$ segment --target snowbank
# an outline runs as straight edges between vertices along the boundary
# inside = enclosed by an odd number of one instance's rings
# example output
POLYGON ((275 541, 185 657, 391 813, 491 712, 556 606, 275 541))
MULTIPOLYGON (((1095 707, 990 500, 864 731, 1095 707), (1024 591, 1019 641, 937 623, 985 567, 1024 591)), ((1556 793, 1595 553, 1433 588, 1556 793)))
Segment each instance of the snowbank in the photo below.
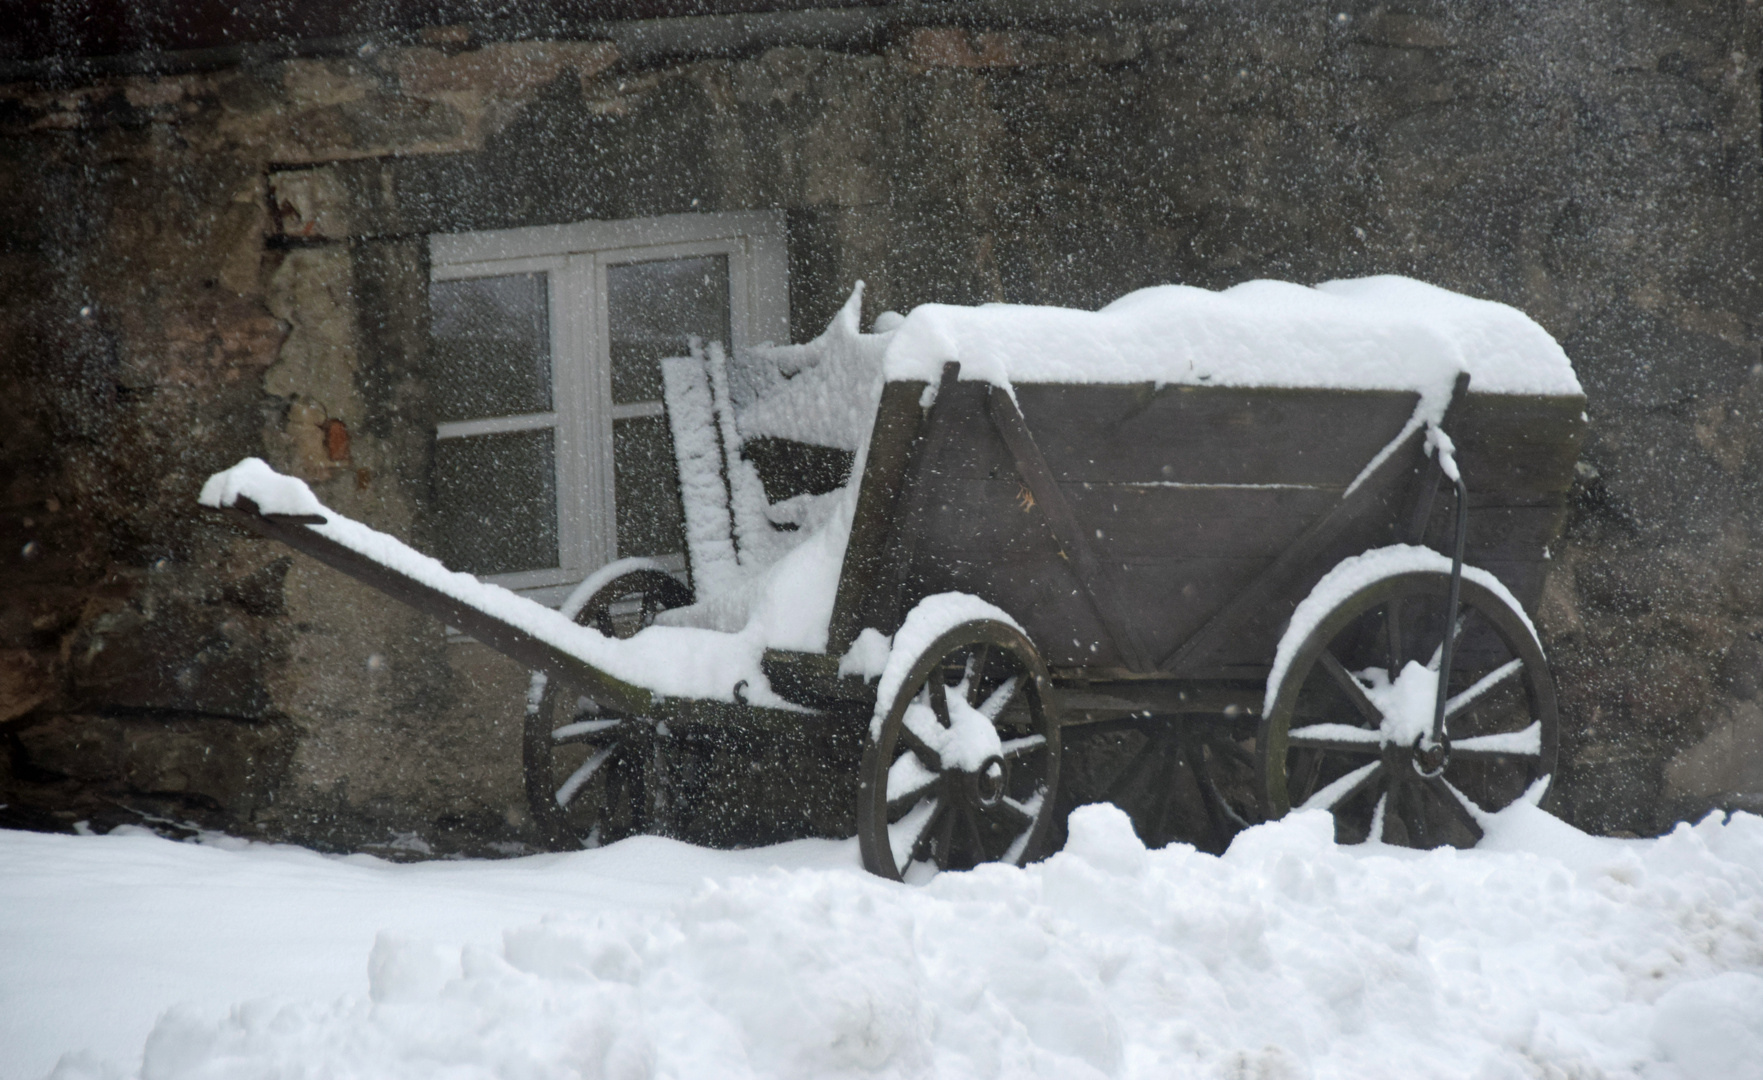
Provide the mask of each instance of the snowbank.
POLYGON ((939 1076, 1374 1078, 1573 1076, 1654 1080, 1756 1080, 1763 1067, 1763 819, 1740 814, 1644 841, 1593 839, 1523 803, 1493 818, 1483 847, 1470 852, 1335 847, 1328 816, 1309 812, 1245 832, 1221 859, 1179 845, 1148 852, 1113 807, 1079 809, 1066 851, 1024 871, 994 865, 911 888, 861 874, 851 843, 806 842, 749 853, 705 852, 650 838, 583 853, 490 863, 390 866, 255 846, 227 852, 136 836, 88 838, 1 834, 0 1044, 15 1049, 0 1077, 36 1076, 60 1052, 99 1042, 126 1074, 87 1056, 64 1060, 58 1077, 712 1077, 939 1076), (344 966, 291 998, 249 1001, 240 987, 287 988, 287 973, 311 962, 307 943, 344 966), (121 1028, 144 1059, 104 1041, 121 1028), (151 1018, 185 996, 202 1004, 167 1011, 141 1040, 151 1018), (244 1002, 228 1010, 216 1001, 215 985, 244 1002))

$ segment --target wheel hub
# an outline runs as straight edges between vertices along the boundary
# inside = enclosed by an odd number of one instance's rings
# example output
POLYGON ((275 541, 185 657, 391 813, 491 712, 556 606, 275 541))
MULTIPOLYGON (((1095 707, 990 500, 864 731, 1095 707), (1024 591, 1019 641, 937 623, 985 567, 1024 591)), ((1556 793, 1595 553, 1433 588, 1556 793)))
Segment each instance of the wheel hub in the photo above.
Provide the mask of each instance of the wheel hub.
POLYGON ((990 806, 996 804, 1003 795, 1007 785, 1007 764, 1001 755, 992 755, 983 762, 978 770, 970 774, 970 782, 974 796, 980 805, 990 806))
POLYGON ((1429 743, 1424 735, 1416 738, 1410 758, 1413 769, 1422 777, 1429 779, 1442 775, 1449 762, 1450 748, 1448 739, 1435 743, 1429 743))

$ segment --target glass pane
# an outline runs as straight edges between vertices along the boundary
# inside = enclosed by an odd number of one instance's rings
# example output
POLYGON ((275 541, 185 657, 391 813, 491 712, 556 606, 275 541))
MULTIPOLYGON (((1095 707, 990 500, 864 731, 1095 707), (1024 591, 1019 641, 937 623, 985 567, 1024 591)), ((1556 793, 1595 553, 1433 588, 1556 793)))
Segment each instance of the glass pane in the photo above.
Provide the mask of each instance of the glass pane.
POLYGON ((437 556, 452 569, 478 574, 495 574, 553 567, 559 565, 554 434, 551 429, 437 440, 434 463, 437 556))
POLYGON ((548 411, 553 407, 548 307, 547 275, 541 272, 430 283, 432 344, 430 375, 439 420, 448 421, 548 411))
POLYGON ((612 265, 608 269, 608 302, 612 393, 615 404, 660 400, 663 395, 659 359, 686 355, 689 336, 726 343, 730 342, 728 264, 724 255, 612 265))
POLYGON ((619 557, 676 553, 685 550, 683 516, 679 493, 679 478, 671 433, 663 416, 615 421, 614 430, 615 495, 617 510, 617 544, 619 557))

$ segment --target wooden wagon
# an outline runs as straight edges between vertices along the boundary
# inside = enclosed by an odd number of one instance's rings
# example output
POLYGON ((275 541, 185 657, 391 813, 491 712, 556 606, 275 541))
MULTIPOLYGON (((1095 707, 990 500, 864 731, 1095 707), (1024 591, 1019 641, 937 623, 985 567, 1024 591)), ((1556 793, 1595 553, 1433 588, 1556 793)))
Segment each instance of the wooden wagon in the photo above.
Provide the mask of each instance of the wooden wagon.
MULTIPOLYGON (((1063 843, 1062 748, 1075 729, 1133 731, 1111 785, 1149 839, 1169 840, 1174 791, 1197 792, 1208 826, 1193 842, 1218 849, 1239 829, 1301 806, 1333 811, 1339 837, 1427 846, 1476 843, 1488 814, 1519 798, 1543 799, 1555 765, 1558 723, 1552 678, 1528 613, 1539 600, 1585 423, 1583 397, 1555 343, 1516 311, 1490 314, 1525 341, 1484 388, 1471 377, 1476 358, 1426 369, 1421 386, 1246 385, 1228 369, 1146 381, 1132 364, 1105 365, 1085 381, 1036 381, 978 354, 976 372, 922 350, 879 371, 872 424, 848 484, 843 555, 820 649, 765 648, 754 675, 713 696, 669 694, 611 670, 599 640, 664 641, 654 617, 694 599, 679 578, 636 560, 597 573, 551 620, 419 572, 340 532, 317 504, 266 504, 250 483, 212 484, 204 496, 256 529, 433 615, 537 672, 524 741, 529 803, 538 825, 559 845, 615 837, 644 827, 643 763, 668 725, 841 726, 865 738, 856 817, 865 866, 883 876, 909 879, 987 861, 1032 861, 1063 843), (556 627, 566 617, 598 630, 588 649, 556 627)), ((1341 349, 1419 349, 1399 314, 1396 333, 1346 333, 1341 349)), ((774 438, 762 453, 789 456, 774 438)))

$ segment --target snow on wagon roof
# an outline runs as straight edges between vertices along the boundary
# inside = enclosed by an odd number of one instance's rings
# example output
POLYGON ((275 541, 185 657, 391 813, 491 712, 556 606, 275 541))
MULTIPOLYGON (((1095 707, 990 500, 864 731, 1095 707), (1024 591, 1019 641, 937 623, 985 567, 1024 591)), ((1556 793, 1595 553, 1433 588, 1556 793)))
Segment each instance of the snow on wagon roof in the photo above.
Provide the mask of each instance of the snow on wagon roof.
POLYGON ((1481 393, 1580 397, 1582 390, 1564 350, 1543 328, 1517 309, 1395 275, 1303 285, 1267 280, 1251 281, 1219 292, 1173 284, 1137 290, 1097 311, 1005 304, 964 307, 929 303, 913 310, 893 334, 883 358, 886 378, 937 381, 945 361, 960 361, 962 378, 1008 386, 1014 383, 1140 383, 1270 387, 1414 390, 1426 397, 1448 392, 1459 370, 1471 373, 1472 390, 1481 393))

